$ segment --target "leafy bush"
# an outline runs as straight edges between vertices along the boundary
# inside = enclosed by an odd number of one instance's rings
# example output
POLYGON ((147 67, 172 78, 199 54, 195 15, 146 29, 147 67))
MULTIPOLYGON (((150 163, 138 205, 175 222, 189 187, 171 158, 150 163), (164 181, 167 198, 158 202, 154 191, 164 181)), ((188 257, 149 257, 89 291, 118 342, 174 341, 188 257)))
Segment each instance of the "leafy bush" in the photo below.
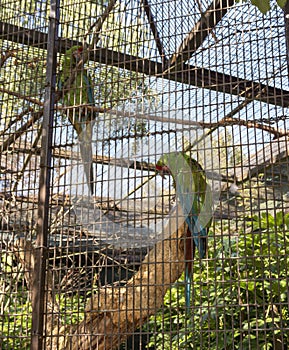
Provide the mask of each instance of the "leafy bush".
MULTIPOLYGON (((0 307, 1 311, 0 336, 0 348, 7 350, 21 349, 22 350, 30 349, 32 318, 32 311, 30 293, 27 288, 22 267, 16 260, 15 255, 11 252, 6 252, 1 254, 0 263, 1 274, 0 277, 0 307)), ((55 295, 55 302, 59 309, 59 316, 62 324, 77 324, 84 319, 84 309, 85 301, 83 296, 75 294, 66 294, 64 293, 55 295)))
POLYGON ((250 349, 284 349, 289 339, 288 287, 289 245, 289 216, 279 212, 275 217, 265 214, 260 217, 255 216, 249 230, 235 235, 226 235, 215 236, 209 243, 209 259, 200 266, 199 261, 195 261, 194 268, 192 294, 192 309, 187 312, 185 308, 184 287, 181 280, 177 281, 167 293, 164 299, 164 305, 157 315, 151 317, 145 328, 152 333, 149 346, 158 349, 250 349))
MULTIPOLYGON (((276 3, 277 1, 278 6, 282 8, 286 5, 287 0, 276 0, 276 2, 275 1, 267 0, 251 0, 252 5, 256 6, 263 14, 266 14, 273 6, 273 9, 276 3)), ((242 0, 237 0, 237 2, 242 2, 242 0)))
POLYGON ((1 289, 0 298, 1 317, 0 330, 0 348, 9 350, 18 349, 29 349, 31 324, 31 306, 29 300, 28 291, 23 288, 24 283, 23 272, 20 265, 16 263, 13 254, 8 252, 2 252, 0 262, 0 268, 1 272, 0 279, 0 291, 1 289))
MULTIPOLYGON (((289 342, 289 314, 288 309, 289 277, 289 216, 280 212, 275 216, 264 214, 254 217, 251 227, 240 233, 223 234, 231 230, 232 224, 226 228, 222 222, 222 233, 209 240, 209 259, 201 264, 197 259, 193 265, 192 309, 188 311, 185 307, 184 285, 181 279, 174 284, 165 295, 163 308, 155 315, 151 317, 143 330, 152 334, 148 347, 159 350, 198 349, 285 349, 289 342)), ((4 349, 29 349, 31 322, 31 307, 28 293, 20 267, 16 265, 11 252, 1 255, 1 274, 0 283, 2 292, 0 300, 2 323, 1 328, 0 347, 4 349)), ((61 320, 64 324, 76 324, 84 318, 84 296, 61 294, 55 298, 60 308, 61 320)))

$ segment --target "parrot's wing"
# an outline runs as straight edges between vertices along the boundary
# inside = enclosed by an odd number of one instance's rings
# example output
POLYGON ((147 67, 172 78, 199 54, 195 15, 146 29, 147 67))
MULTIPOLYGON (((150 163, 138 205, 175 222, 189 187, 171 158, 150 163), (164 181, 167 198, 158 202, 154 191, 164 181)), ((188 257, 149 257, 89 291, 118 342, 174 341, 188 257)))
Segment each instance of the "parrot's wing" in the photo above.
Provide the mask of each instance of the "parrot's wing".
MULTIPOLYGON (((92 112, 79 108, 78 111, 71 110, 67 112, 68 119, 76 131, 79 142, 80 151, 84 169, 85 175, 92 195, 94 193, 93 188, 94 177, 93 176, 93 166, 92 137, 93 121, 94 117, 91 119, 92 112)), ((84 92, 82 95, 85 103, 94 104, 94 99, 92 87, 90 80, 86 74, 76 76, 75 83, 81 86, 83 82, 83 86, 84 92)), ((63 97, 63 101, 65 105, 71 105, 74 100, 78 103, 80 103, 80 97, 76 97, 80 95, 80 91, 76 89, 77 96, 73 95, 69 97, 66 93, 63 97)), ((61 71, 59 75, 57 85, 59 90, 62 90, 65 80, 64 71, 61 71)))
POLYGON ((92 89, 92 84, 91 80, 88 76, 87 74, 83 73, 83 81, 86 88, 88 103, 93 105, 95 104, 93 88, 92 89))

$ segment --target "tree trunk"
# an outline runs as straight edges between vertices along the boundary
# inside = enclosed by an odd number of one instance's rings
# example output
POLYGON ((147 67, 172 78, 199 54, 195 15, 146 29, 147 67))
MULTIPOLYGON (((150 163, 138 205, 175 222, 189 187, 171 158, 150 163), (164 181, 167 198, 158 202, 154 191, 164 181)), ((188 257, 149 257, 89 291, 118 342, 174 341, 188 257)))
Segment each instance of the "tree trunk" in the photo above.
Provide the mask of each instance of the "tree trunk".
POLYGON ((124 340, 128 337, 147 320, 149 316, 155 314, 163 303, 163 299, 166 292, 173 282, 179 278, 184 269, 184 246, 182 238, 184 236, 186 225, 184 224, 177 228, 177 219, 171 219, 164 230, 164 240, 157 243, 154 248, 150 251, 144 260, 139 271, 130 279, 126 285, 122 287, 114 286, 101 288, 98 293, 91 298, 87 305, 85 320, 75 327, 62 327, 57 333, 63 338, 55 337, 52 348, 78 350, 94 349, 101 350, 108 350, 117 349, 124 340))

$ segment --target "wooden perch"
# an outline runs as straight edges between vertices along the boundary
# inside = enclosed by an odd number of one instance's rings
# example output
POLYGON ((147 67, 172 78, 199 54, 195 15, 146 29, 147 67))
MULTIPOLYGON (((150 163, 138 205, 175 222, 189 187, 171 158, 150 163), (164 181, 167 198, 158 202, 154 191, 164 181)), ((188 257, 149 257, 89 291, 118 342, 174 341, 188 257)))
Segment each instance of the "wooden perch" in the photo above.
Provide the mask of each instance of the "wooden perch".
MULTIPOLYGON (((63 110, 77 108, 86 108, 87 110, 102 113, 108 112, 117 116, 137 119, 142 120, 158 121, 164 123, 173 123, 191 127, 207 129, 214 129, 213 131, 220 127, 224 127, 234 125, 236 125, 263 130, 272 134, 276 138, 288 136, 288 131, 275 128, 265 123, 254 120, 245 120, 237 118, 233 118, 231 115, 235 114, 235 110, 229 113, 229 115, 216 122, 206 122, 165 117, 154 114, 148 114, 125 112, 111 109, 110 110, 88 105, 80 105, 78 106, 68 107, 56 106, 56 110, 63 110)), ((43 116, 43 110, 39 110, 41 111, 32 113, 32 117, 15 132, 6 139, 2 144, 0 142, 0 154, 8 150, 11 145, 37 121, 43 116)), ((75 157, 71 156, 70 151, 59 151, 58 157, 63 158, 70 158, 74 159, 75 157)), ((110 164, 109 158, 99 156, 94 159, 94 162, 106 164, 107 160, 110 164)), ((164 131, 153 133, 152 131, 149 135, 164 133, 164 131)), ((54 156, 57 156, 57 152, 54 150, 54 156)), ((27 146, 23 151, 27 152, 27 146)), ((12 148, 15 152, 15 147, 12 148)), ((8 131, 6 127, 5 132, 8 131)), ((78 155, 76 159, 79 159, 78 155)))
POLYGON ((136 329, 142 326, 149 316, 155 314, 163 303, 163 299, 166 292, 173 282, 179 278, 184 269, 184 246, 181 240, 185 233, 185 223, 177 229, 177 218, 172 218, 164 230, 164 237, 169 237, 158 243, 155 246, 148 254, 142 263, 140 270, 131 278, 125 286, 121 287, 114 286, 100 288, 98 293, 88 300, 85 314, 85 318, 78 326, 63 326, 60 330, 57 326, 54 333, 60 336, 48 340, 49 344, 47 348, 79 350, 93 349, 102 350, 108 350, 117 349, 121 343, 136 329))

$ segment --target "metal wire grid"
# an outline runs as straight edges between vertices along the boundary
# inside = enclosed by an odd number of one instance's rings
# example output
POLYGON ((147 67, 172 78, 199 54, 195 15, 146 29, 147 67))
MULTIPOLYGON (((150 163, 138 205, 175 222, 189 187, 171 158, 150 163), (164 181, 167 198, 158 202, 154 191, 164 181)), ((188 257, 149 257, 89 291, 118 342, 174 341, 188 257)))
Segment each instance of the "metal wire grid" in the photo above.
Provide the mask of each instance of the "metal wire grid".
MULTIPOLYGON (((120 348, 133 349, 244 348, 286 348, 288 343, 288 220, 287 216, 288 170, 287 124, 288 88, 284 19, 280 9, 274 8, 265 18, 249 4, 235 5, 216 1, 213 13, 223 16, 212 28, 201 30, 201 45, 196 31, 190 45, 186 46, 187 34, 201 22, 210 3, 157 2, 137 1, 101 3, 60 1, 60 6, 57 78, 61 73, 65 52, 73 45, 92 44, 88 48, 89 56, 77 70, 91 76, 95 103, 87 106, 98 113, 92 140, 94 160, 95 196, 90 196, 77 143, 77 136, 62 100, 56 95, 57 108, 53 113, 51 173, 48 214, 47 249, 44 258, 45 284, 35 289, 35 262, 39 261, 35 242, 37 230, 40 154, 43 150, 40 143, 46 75, 50 4, 43 2, 1 2, 1 139, 1 313, 2 349, 24 349, 30 346, 31 329, 39 328, 33 348, 61 349, 120 348), (201 262, 197 255, 193 265, 192 310, 189 315, 185 312, 183 278, 179 279, 184 267, 183 242, 172 227, 174 219, 181 222, 180 215, 173 211, 176 199, 170 176, 161 180, 154 166, 163 153, 191 147, 195 139, 210 130, 205 142, 195 142, 193 156, 199 156, 214 189, 215 201, 214 221, 210 230, 208 258, 201 262), (31 295, 42 290, 44 298, 31 305, 31 295), (96 32, 98 20, 112 6, 96 32), (41 334, 42 316, 44 339, 41 334)), ((77 113, 81 107, 76 106, 73 113, 77 113)))

